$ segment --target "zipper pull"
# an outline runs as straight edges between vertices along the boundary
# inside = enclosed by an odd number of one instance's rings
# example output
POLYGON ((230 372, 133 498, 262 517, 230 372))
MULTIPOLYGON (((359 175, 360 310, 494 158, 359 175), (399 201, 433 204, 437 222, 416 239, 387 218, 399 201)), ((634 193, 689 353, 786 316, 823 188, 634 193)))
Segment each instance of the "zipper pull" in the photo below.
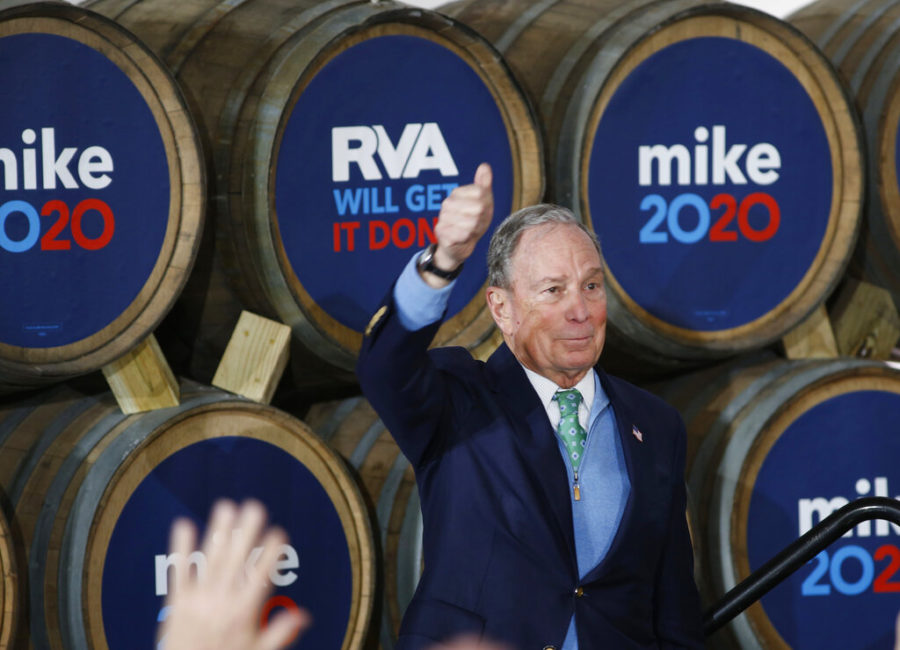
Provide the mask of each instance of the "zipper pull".
POLYGON ((573 492, 574 500, 576 501, 580 501, 581 495, 580 487, 578 483, 578 475, 577 471, 573 472, 574 476, 573 492))

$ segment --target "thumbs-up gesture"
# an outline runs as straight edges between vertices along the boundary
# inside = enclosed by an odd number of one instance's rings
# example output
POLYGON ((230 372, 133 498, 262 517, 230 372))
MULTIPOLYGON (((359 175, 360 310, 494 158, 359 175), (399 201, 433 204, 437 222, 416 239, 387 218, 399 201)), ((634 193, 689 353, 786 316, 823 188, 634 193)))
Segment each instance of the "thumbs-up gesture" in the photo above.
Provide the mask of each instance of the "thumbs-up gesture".
POLYGON ((478 241, 490 225, 493 213, 492 172, 488 163, 482 163, 476 170, 473 184, 456 187, 442 203, 437 224, 434 231, 437 241, 433 262, 438 268, 449 271, 454 269, 466 261, 473 251, 478 241))

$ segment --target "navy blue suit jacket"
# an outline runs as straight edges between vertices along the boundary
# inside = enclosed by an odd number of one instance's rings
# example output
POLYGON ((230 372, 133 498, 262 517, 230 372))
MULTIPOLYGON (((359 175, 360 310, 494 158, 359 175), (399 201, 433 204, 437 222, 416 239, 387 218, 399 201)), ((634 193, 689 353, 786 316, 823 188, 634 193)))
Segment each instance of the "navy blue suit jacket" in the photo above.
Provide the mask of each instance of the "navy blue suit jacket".
POLYGON ((415 469, 423 516, 424 571, 401 627, 397 650, 419 649, 462 633, 475 633, 522 650, 562 646, 571 617, 575 615, 580 650, 703 647, 691 546, 686 523, 684 477, 685 431, 679 414, 661 400, 615 377, 598 372, 615 414, 632 489, 623 518, 607 557, 580 581, 576 562, 570 490, 564 464, 546 412, 521 367, 505 344, 484 363, 473 359, 463 347, 427 350, 439 323, 411 333, 401 326, 390 297, 365 336, 357 370, 362 389, 415 469), (634 426, 642 433, 643 443, 632 433, 634 426))

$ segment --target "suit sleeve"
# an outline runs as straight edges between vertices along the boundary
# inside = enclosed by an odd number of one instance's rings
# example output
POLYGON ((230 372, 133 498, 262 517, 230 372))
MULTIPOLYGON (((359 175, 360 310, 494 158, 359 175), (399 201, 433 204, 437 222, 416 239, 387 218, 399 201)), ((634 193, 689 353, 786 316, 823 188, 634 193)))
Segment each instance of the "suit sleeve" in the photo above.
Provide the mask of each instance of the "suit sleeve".
POLYGON ((438 432, 448 413, 444 379, 436 369, 427 350, 439 326, 439 321, 416 330, 407 330, 401 322, 392 290, 373 318, 365 334, 357 364, 357 376, 362 390, 410 462, 417 467, 437 441, 438 432))
POLYGON ((704 649, 704 639, 702 631, 699 594, 694 579, 693 554, 686 516, 686 489, 684 480, 686 436, 682 418, 675 414, 677 436, 675 446, 673 474, 673 498, 669 518, 667 540, 656 579, 655 592, 655 616, 654 625, 661 649, 691 648, 704 649))

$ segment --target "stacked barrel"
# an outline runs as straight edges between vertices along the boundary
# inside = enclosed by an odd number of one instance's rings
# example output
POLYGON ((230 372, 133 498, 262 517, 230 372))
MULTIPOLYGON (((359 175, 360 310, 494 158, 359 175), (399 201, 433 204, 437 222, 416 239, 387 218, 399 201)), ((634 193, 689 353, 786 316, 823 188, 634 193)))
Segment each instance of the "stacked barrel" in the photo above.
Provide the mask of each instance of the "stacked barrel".
POLYGON ((3 82, 8 98, 0 109, 0 155, 3 193, 0 211, 0 393, 34 387, 97 370, 129 351, 152 332, 180 295, 196 256, 206 203, 205 171, 198 136, 180 89, 149 49, 113 22, 64 4, 16 7, 0 13, 3 82))
MULTIPOLYGON (((0 645, 30 642, 35 647, 129 648, 153 638, 169 579, 165 532, 177 514, 202 521, 215 496, 259 497, 289 534, 271 608, 307 606, 317 621, 302 643, 309 647, 391 647, 421 570, 421 516, 412 469, 356 386, 352 369, 368 319, 411 254, 433 241, 440 201, 486 160, 494 169, 495 224, 515 209, 543 200, 569 205, 603 242, 609 312, 606 367, 651 385, 682 410, 689 430, 689 493, 699 581, 707 605, 840 504, 862 495, 892 496, 898 450, 889 424, 900 392, 898 371, 883 363, 845 358, 797 362, 785 342, 828 308, 849 274, 897 293, 897 146, 900 9, 885 0, 819 0, 786 22, 731 3, 696 0, 461 0, 429 12, 394 3, 355 0, 94 0, 82 8, 43 2, 0 11, 0 78, 17 99, 0 107, 0 271, 0 463, 0 645), (207 387, 242 309, 290 326, 292 366, 273 409, 207 387), (138 415, 123 415, 107 392, 72 377, 98 370, 133 349, 153 331, 177 372, 188 377, 179 406, 138 415), (66 380, 46 392, 10 393, 66 380)), ((891 525, 862 525, 710 641, 721 647, 868 647, 885 641, 900 605, 892 570, 900 560, 891 525), (866 618, 871 629, 842 622, 866 618)), ((434 344, 461 345, 483 359, 501 342, 484 303, 485 266, 467 263, 434 344)), ((490 230, 472 259, 483 260, 490 230)))
MULTIPOLYGON (((111 394, 75 384, 61 386, 13 404, 0 405, 0 479, 6 510, 13 514, 14 546, 26 560, 18 564, 18 584, 29 586, 15 594, 19 615, 1 619, 21 640, 36 648, 129 648, 152 645, 159 622, 166 619, 165 600, 178 560, 167 552, 169 529, 175 517, 189 517, 202 525, 216 498, 257 499, 266 505, 272 521, 285 529, 291 540, 281 548, 277 567, 267 576, 275 588, 263 611, 263 625, 274 609, 304 607, 317 621, 305 639, 318 647, 359 648, 367 637, 374 599, 375 577, 373 540, 364 502, 342 459, 296 417, 215 389, 191 384, 183 385, 180 406, 131 415, 122 414, 111 394)), ((9 611, 10 550, 4 547, 0 552, 4 578, 4 610, 9 611)), ((188 560, 203 572, 205 559, 194 554, 188 560)))

